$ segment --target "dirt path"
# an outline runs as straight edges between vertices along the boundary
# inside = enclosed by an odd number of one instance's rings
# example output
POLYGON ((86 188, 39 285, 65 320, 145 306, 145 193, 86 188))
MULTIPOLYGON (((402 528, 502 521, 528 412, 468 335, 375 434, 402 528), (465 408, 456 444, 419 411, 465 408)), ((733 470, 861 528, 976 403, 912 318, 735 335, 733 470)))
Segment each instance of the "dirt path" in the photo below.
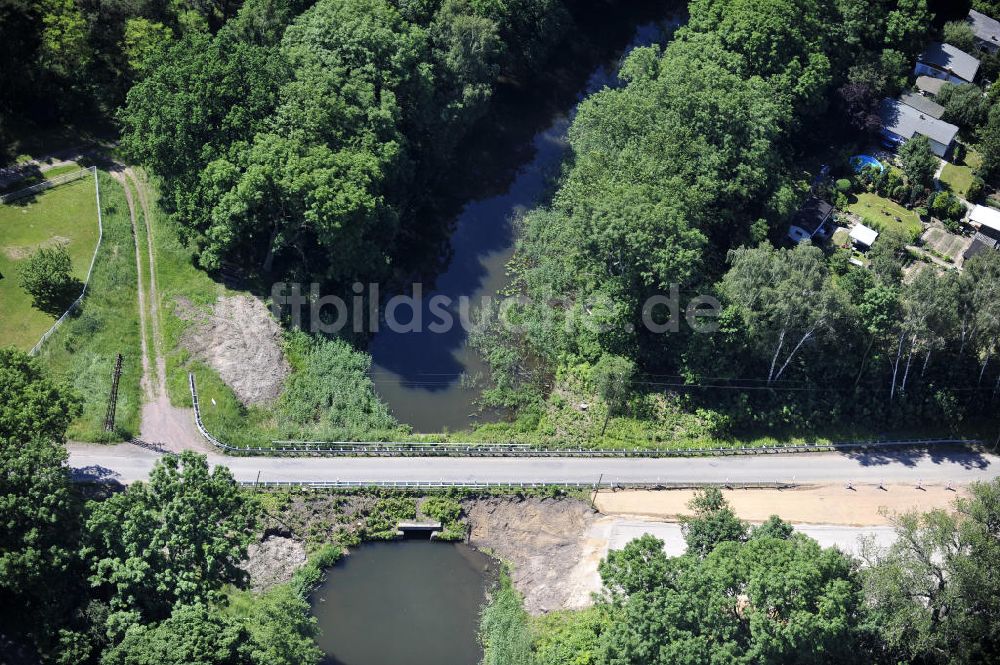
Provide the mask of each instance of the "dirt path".
MULTIPOLYGON (((925 485, 921 490, 912 485, 885 484, 882 490, 876 485, 855 485, 853 490, 842 485, 827 484, 784 490, 724 490, 724 496, 739 517, 750 522, 764 522, 773 514, 793 523, 850 526, 879 526, 889 524, 888 515, 911 510, 927 511, 933 508, 948 508, 955 498, 966 494, 966 490, 959 486, 953 491, 942 485, 925 485)), ((600 492, 596 498, 595 505, 604 515, 637 516, 673 521, 692 512, 686 507, 694 492, 681 490, 665 491, 634 491, 600 492)))
POLYGON ((141 360, 143 373, 141 384, 145 397, 145 401, 153 400, 154 396, 150 373, 150 359, 147 341, 146 292, 144 284, 143 269, 140 254, 139 237, 135 211, 135 205, 131 191, 127 184, 126 179, 121 171, 112 171, 111 175, 123 188, 125 195, 133 234, 137 272, 137 288, 142 359, 141 360))
POLYGON ((112 174, 124 189, 133 231, 136 253, 143 377, 142 382, 144 397, 140 431, 137 443, 175 452, 191 449, 207 452, 211 449, 196 427, 192 410, 171 406, 167 391, 164 346, 159 314, 159 294, 156 282, 156 257, 154 247, 152 217, 148 191, 144 183, 131 168, 123 167, 112 174), (142 210, 142 216, 147 240, 145 248, 140 246, 136 208, 132 187, 142 210), (148 259, 148 275, 144 275, 141 252, 146 252, 148 259), (147 331, 151 331, 152 349, 148 343, 147 331))
POLYGON ((163 335, 160 324, 159 307, 159 295, 156 278, 156 259, 154 247, 154 232, 148 189, 130 166, 124 170, 124 174, 131 182, 136 191, 143 214, 146 233, 149 271, 149 319, 151 324, 157 382, 156 387, 156 394, 166 394, 166 374, 163 335))

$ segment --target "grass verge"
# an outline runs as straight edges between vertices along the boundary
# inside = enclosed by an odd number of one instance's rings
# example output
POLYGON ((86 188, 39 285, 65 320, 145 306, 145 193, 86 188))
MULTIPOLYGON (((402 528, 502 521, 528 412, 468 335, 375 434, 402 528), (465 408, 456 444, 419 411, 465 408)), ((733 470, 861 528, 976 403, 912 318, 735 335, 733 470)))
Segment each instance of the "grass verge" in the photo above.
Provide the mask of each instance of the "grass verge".
POLYGON ((69 427, 68 437, 73 440, 102 442, 126 440, 138 433, 141 410, 140 382, 142 370, 136 284, 136 266, 131 225, 123 188, 105 172, 99 174, 104 231, 104 239, 98 254, 87 295, 75 316, 69 318, 41 348, 39 359, 57 375, 70 382, 84 399, 84 414, 69 427), (119 352, 125 357, 120 385, 115 432, 105 432, 103 426, 115 359, 119 352))

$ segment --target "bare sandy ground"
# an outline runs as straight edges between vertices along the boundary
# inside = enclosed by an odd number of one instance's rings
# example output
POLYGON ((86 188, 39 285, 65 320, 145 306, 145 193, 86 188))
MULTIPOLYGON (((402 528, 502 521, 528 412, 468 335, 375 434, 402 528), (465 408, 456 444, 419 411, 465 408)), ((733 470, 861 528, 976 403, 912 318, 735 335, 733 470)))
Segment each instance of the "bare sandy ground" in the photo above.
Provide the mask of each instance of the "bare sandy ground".
MULTIPOLYGON (((960 486, 952 490, 942 485, 926 485, 921 490, 912 485, 887 485, 882 489, 873 485, 855 485, 853 490, 841 485, 807 486, 785 490, 724 490, 723 494, 739 517, 750 522, 763 522, 774 514, 791 523, 851 526, 871 526, 888 525, 890 514, 916 510, 925 511, 935 508, 948 508, 955 498, 966 493, 960 486)), ((675 522, 680 516, 690 514, 687 504, 693 496, 693 491, 683 490, 648 491, 644 490, 599 492, 595 506, 605 515, 641 516, 675 522)))

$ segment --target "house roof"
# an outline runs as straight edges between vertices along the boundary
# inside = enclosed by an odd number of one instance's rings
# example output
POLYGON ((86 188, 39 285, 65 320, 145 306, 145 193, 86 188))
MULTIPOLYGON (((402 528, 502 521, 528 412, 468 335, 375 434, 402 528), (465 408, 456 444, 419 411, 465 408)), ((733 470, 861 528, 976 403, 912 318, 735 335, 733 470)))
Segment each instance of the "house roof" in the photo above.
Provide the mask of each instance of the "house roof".
POLYGON ((851 239, 859 242, 869 247, 871 247, 880 233, 862 224, 858 224, 850 230, 849 236, 851 239))
POLYGON ((942 88, 947 82, 942 79, 939 79, 925 75, 917 76, 916 85, 918 89, 922 90, 934 95, 939 94, 942 88))
POLYGON ((958 131, 958 127, 954 125, 932 117, 898 100, 887 99, 882 102, 880 109, 880 115, 884 128, 908 140, 918 133, 927 137, 945 146, 950 146, 958 131))
POLYGON ((972 210, 969 219, 973 222, 977 223, 984 227, 1000 232, 1000 210, 981 205, 976 205, 972 210))
POLYGON ((829 217, 833 210, 833 206, 829 203, 814 196, 809 198, 806 202, 797 212, 791 223, 799 227, 811 235, 815 233, 829 217))
POLYGON ((936 119, 940 119, 945 111, 945 107, 918 93, 905 93, 899 97, 903 103, 936 119))
POLYGON ((936 42, 928 46, 919 57, 919 61, 949 72, 967 81, 972 82, 977 74, 980 64, 979 60, 950 44, 936 42))
POLYGON ((966 20, 970 25, 975 36, 983 41, 995 44, 1000 45, 1000 21, 974 10, 971 10, 966 20))
POLYGON ((998 241, 980 233, 976 233, 970 245, 963 255, 963 259, 968 260, 982 253, 987 250, 996 250, 998 247, 998 241))

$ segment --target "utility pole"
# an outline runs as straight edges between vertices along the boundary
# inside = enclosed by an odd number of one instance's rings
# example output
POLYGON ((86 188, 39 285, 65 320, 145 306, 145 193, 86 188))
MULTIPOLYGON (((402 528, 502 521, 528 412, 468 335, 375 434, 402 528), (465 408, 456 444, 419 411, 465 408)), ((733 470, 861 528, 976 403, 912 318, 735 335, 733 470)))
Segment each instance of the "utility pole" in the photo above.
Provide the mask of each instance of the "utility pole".
POLYGON ((603 473, 601 473, 597 482, 594 488, 592 495, 591 505, 592 509, 596 509, 596 497, 603 479, 603 473))
POLYGON ((122 354, 117 354, 116 361, 112 377, 112 384, 106 414, 104 426, 105 430, 109 432, 114 431, 119 384, 122 371, 123 358, 122 354))

